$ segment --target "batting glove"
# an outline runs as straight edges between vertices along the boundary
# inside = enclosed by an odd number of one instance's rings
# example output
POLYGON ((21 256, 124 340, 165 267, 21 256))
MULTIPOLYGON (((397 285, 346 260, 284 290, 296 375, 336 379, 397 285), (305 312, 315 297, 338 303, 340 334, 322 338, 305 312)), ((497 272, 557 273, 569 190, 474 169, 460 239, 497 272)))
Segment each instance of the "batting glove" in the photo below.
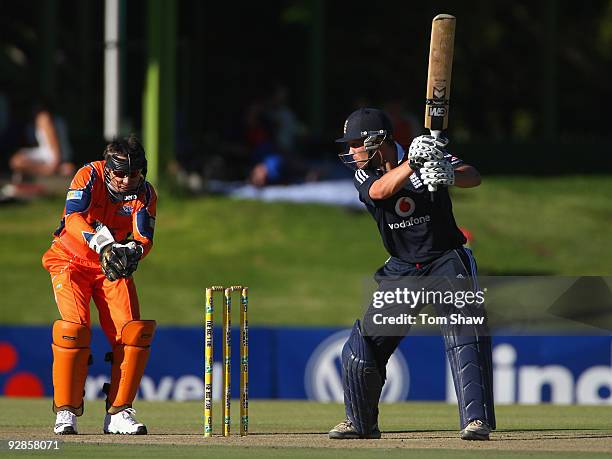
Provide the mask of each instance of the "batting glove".
POLYGON ((408 152, 408 159, 410 167, 414 170, 421 169, 427 161, 443 160, 445 153, 444 149, 449 142, 448 139, 441 137, 436 138, 430 135, 422 135, 413 139, 408 152))
POLYGON ((434 161, 429 161, 425 162, 423 167, 420 169, 421 179, 425 185, 432 185, 434 186, 443 185, 447 186, 454 185, 455 181, 455 175, 453 166, 448 160, 436 160, 434 161))

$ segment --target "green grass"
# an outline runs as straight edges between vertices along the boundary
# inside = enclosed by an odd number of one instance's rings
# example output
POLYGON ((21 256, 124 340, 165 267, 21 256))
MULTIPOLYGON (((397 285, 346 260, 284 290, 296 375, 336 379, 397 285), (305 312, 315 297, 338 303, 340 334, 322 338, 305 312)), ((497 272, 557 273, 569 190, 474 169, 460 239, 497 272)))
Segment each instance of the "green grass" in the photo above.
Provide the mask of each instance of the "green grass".
MULTIPOLYGON (((255 324, 349 325, 360 312, 367 282, 387 256, 370 215, 331 207, 233 200, 215 197, 182 200, 161 196, 159 203, 155 248, 136 273, 143 317, 157 319, 160 324, 198 324, 201 320, 204 288, 209 285, 243 283, 251 288, 251 322, 255 324)), ((540 273, 570 275, 612 274, 612 259, 605 255, 609 242, 609 230, 612 219, 612 180, 608 177, 574 177, 570 178, 486 178, 482 186, 473 190, 454 190, 454 208, 458 223, 475 233, 474 248, 481 272, 491 274, 540 273)), ((49 245, 52 232, 58 224, 63 204, 59 198, 34 202, 27 205, 0 207, 0 250, 2 305, 0 309, 0 323, 47 323, 57 317, 48 276, 40 264, 40 257, 49 245)))
POLYGON ((314 451, 310 448, 254 447, 245 448, 221 446, 182 446, 178 448, 174 445, 103 445, 89 446, 70 444, 62 446, 59 452, 38 453, 15 453, 15 457, 58 457, 58 453, 63 457, 120 458, 124 457, 183 458, 202 457, 248 459, 268 458, 307 459, 315 457, 335 459, 344 457, 348 457, 356 459, 378 457, 392 458, 459 459, 485 458, 513 459, 528 458, 532 459, 547 458, 563 459, 584 458, 606 458, 610 456, 606 453, 588 452, 526 452, 522 451, 490 452, 491 451, 440 449, 429 450, 419 448, 410 450, 402 449, 376 448, 376 450, 351 448, 347 451, 339 451, 335 449, 318 449, 314 451))
MULTIPOLYGON (((211 457, 263 458, 272 457, 348 457, 357 458, 377 456, 404 457, 478 458, 483 457, 521 458, 526 457, 608 457, 612 449, 612 424, 609 407, 547 406, 498 406, 498 430, 492 436, 492 442, 465 442, 458 439, 456 406, 440 403, 400 403, 381 406, 382 440, 341 442, 328 440, 325 433, 344 415, 341 405, 288 401, 252 401, 250 408, 250 435, 244 439, 239 437, 203 439, 202 434, 202 404, 193 402, 137 402, 138 417, 148 425, 149 433, 147 437, 100 436, 103 413, 103 401, 87 402, 85 415, 78 420, 79 436, 55 437, 51 434, 53 419, 49 399, 14 399, 0 398, 0 405, 3 415, 0 419, 0 440, 57 439, 65 441, 59 454, 70 457, 200 457, 206 453, 211 457)), ((49 458, 59 452, 49 452, 49 458)), ((219 431, 218 418, 215 427, 219 431)))
POLYGON ((612 222, 612 203, 608 197, 612 189, 612 177, 595 177, 550 178, 546 179, 534 177, 485 178, 481 187, 475 190, 458 190, 453 201, 458 224, 474 230, 476 239, 475 250, 481 270, 491 274, 502 273, 538 273, 568 275, 612 275, 612 262, 603 255, 609 243, 609 228, 612 222))

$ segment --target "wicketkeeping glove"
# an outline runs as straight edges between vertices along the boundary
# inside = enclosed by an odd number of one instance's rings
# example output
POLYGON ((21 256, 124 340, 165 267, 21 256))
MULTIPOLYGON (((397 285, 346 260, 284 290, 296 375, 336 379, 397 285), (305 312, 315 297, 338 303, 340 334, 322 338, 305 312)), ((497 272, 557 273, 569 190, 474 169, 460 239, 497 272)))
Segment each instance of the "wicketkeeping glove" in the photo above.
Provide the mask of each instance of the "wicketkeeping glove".
POLYGON ((143 249, 141 245, 133 240, 125 244, 113 243, 105 246, 100 253, 100 265, 105 275, 110 281, 114 281, 120 278, 125 278, 130 277, 137 268, 140 259, 143 253, 143 249))
POLYGON ((436 160, 434 161, 429 161, 425 162, 423 167, 420 169, 421 179, 425 185, 431 185, 435 186, 439 185, 443 185, 447 186, 454 185, 455 179, 454 168, 450 162, 446 160, 436 160))
POLYGON ((448 139, 441 137, 436 138, 430 135, 422 135, 413 139, 408 152, 408 159, 410 167, 414 170, 422 168, 427 161, 434 161, 444 159, 445 151, 444 149, 449 143, 448 139))

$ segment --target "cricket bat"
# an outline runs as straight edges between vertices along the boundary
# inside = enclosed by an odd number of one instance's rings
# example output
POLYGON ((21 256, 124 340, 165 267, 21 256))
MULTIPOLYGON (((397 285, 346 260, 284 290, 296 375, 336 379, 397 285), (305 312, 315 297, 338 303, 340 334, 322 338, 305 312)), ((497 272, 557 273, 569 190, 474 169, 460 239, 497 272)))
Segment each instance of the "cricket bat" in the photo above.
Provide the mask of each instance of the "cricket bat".
MULTIPOLYGON (((432 136, 439 137, 448 125, 449 105, 455 29, 456 17, 446 14, 439 14, 433 18, 431 36, 427 82, 425 116, 425 127, 430 130, 432 136)), ((436 191, 436 187, 430 184, 428 188, 430 192, 436 191)))

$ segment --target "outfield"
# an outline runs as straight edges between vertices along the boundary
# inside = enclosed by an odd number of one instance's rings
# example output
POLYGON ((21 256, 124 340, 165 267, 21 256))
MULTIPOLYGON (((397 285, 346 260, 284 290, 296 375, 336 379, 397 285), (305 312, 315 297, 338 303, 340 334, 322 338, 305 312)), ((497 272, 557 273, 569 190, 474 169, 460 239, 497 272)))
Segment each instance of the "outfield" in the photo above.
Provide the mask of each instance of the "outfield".
MULTIPOLYGON (((204 290, 207 285, 244 283, 251 288, 252 324, 303 325, 350 325, 357 314, 364 297, 365 285, 375 269, 385 261, 386 255, 371 217, 365 213, 318 205, 240 201, 217 197, 171 199, 162 193, 159 203, 155 249, 135 274, 144 316, 157 319, 160 324, 197 324, 201 322, 204 290)), ((453 189, 455 213, 459 224, 475 234, 474 248, 481 272, 489 274, 519 274, 603 275, 612 273, 612 259, 601 255, 609 240, 609 223, 612 216, 612 180, 608 177, 589 177, 560 178, 487 178, 478 190, 453 189)), ((58 224, 63 202, 57 199, 0 208, 0 250, 3 273, 0 279, 4 307, 0 309, 0 324, 49 323, 57 317, 47 274, 40 265, 40 257, 49 245, 51 234, 58 224)))
MULTIPOLYGON (((456 406, 439 403, 404 403, 381 406, 381 426, 384 437, 380 440, 336 441, 327 439, 326 431, 342 418, 343 409, 340 405, 289 401, 252 401, 250 406, 251 434, 247 437, 234 436, 227 438, 218 436, 208 439, 203 438, 202 403, 137 402, 138 417, 148 424, 149 435, 132 437, 100 435, 103 416, 103 401, 87 402, 85 415, 79 419, 80 434, 76 436, 56 437, 51 434, 53 418, 48 399, 5 399, 0 400, 3 415, 0 419, 0 439, 60 439, 66 442, 62 447, 61 456, 114 457, 138 456, 159 457, 193 457, 211 454, 215 457, 265 458, 270 457, 343 457, 360 458, 383 454, 387 457, 426 457, 451 458, 507 457, 511 458, 534 457, 609 457, 612 452, 612 420, 609 407, 549 406, 498 406, 498 428, 489 442, 468 442, 458 439, 456 406)), ((60 457, 53 450, 46 455, 60 457)), ((220 424, 217 417, 215 427, 218 433, 220 424)), ((216 414, 221 405, 215 404, 216 414)))
MULTIPOLYGON (((250 287, 251 324, 348 326, 359 313, 365 282, 386 257, 370 215, 319 205, 272 204, 215 197, 180 199, 161 195, 154 250, 136 273, 143 314, 163 325, 200 325, 202 321, 205 286, 212 284, 244 283, 250 287)), ((137 402, 138 417, 148 424, 150 435, 143 437, 102 436, 103 401, 87 402, 86 415, 79 420, 80 436, 65 437, 60 456, 79 457, 195 457, 207 454, 211 457, 369 457, 383 454, 389 457, 435 457, 450 458, 509 457, 609 457, 612 453, 612 408, 601 406, 498 406, 499 429, 489 442, 465 442, 458 439, 456 406, 439 403, 406 403, 381 406, 382 439, 341 442, 327 440, 326 432, 343 418, 341 405, 306 402, 252 400, 250 407, 251 436, 203 439, 203 403, 137 402)), ((608 177, 566 178, 488 178, 479 190, 454 190, 457 221, 476 235, 474 247, 482 272, 489 274, 548 274, 575 275, 612 273, 612 261, 600 253, 608 246, 612 183, 608 177)), ((57 316, 48 277, 40 265, 40 256, 47 248, 61 212, 62 199, 53 199, 0 208, 0 251, 3 270, 0 286, 3 296, 0 324, 50 324, 57 316)), ((0 439, 53 439, 50 399, 0 399, 0 439)), ((42 456, 20 452, 19 457, 42 456)), ((235 420, 239 403, 233 403, 235 420)), ((58 457, 57 451, 46 455, 58 457)))

